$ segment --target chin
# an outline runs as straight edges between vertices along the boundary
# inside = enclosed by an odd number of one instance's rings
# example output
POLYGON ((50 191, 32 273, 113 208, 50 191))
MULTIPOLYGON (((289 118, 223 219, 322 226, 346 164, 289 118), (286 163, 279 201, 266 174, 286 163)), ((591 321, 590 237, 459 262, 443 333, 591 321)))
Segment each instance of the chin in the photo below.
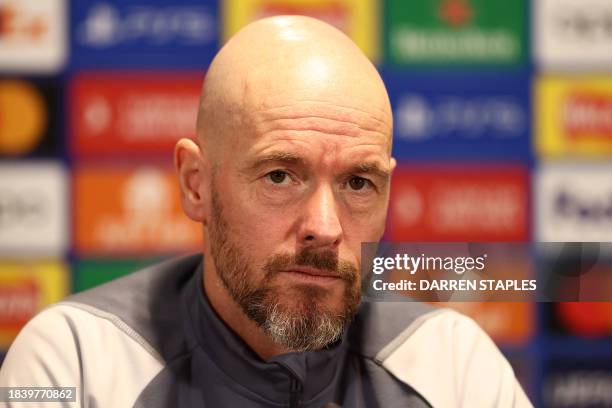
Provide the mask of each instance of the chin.
POLYGON ((282 299, 281 303, 292 309, 305 313, 312 310, 321 311, 323 310, 334 313, 342 313, 346 306, 343 301, 343 290, 335 290, 328 288, 323 288, 317 285, 300 284, 302 285, 292 285, 288 288, 278 293, 278 299, 282 299))

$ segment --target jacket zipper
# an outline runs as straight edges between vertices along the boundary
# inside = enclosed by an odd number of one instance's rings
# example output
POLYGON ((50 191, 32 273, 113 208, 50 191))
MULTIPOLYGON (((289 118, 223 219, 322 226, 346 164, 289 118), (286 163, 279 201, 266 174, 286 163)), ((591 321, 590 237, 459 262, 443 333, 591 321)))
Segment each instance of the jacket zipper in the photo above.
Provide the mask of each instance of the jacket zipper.
POLYGON ((290 387, 290 399, 289 404, 290 408, 299 408, 302 390, 302 385, 300 381, 295 377, 291 374, 290 387))

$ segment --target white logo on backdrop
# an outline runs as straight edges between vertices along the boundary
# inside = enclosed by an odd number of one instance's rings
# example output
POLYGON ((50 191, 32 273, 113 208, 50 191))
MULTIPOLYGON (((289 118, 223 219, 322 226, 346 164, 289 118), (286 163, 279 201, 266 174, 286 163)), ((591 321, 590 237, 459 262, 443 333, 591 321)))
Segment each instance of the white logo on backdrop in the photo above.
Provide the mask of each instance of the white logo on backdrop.
POLYGON ((86 124, 90 131, 89 135, 94 135, 102 133, 108 129, 112 121, 112 110, 108 101, 105 97, 97 96, 87 101, 84 111, 84 119, 86 124))
POLYGON ((6 164, 0 166, 0 254, 26 254, 35 253, 39 255, 62 256, 67 247, 68 242, 67 225, 67 211, 68 205, 66 173, 60 163, 50 162, 42 162, 33 164, 17 163, 6 164))
POLYGON ((470 98, 454 96, 447 96, 441 97, 434 103, 417 94, 407 94, 400 101, 395 113, 397 124, 397 134, 401 139, 418 141, 438 137, 450 137, 452 133, 457 133, 462 138, 474 138, 489 137, 502 139, 518 137, 525 132, 527 123, 526 113, 519 101, 514 98, 505 96, 479 96, 470 98))
POLYGON ((534 4, 534 46, 536 59, 544 68, 551 69, 581 70, 608 69, 612 67, 612 3, 608 0, 536 0, 534 4))
POLYGON ((397 198, 394 201, 395 212, 398 216, 400 222, 406 226, 413 225, 421 221, 423 216, 424 202, 422 195, 416 188, 409 186, 404 186, 399 190, 397 198))
POLYGON ((100 2, 90 9, 85 20, 77 27, 78 41, 88 46, 100 48, 110 47, 131 42, 144 42, 154 46, 160 46, 169 44, 200 45, 208 43, 214 40, 217 28, 215 18, 207 9, 199 6, 169 6, 157 7, 146 5, 128 7, 121 12, 113 4, 100 2))
POLYGON ((612 242, 612 176, 612 166, 605 164, 584 164, 549 164, 539 169, 535 180, 537 235, 537 240, 547 242, 612 242))

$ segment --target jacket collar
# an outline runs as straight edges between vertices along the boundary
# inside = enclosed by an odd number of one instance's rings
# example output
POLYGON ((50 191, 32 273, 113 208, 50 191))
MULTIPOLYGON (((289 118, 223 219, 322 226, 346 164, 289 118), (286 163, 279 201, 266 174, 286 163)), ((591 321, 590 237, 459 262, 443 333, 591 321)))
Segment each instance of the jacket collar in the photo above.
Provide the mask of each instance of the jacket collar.
POLYGON ((185 291, 184 301, 186 308, 187 320, 185 327, 188 332, 188 338, 192 339, 192 346, 204 353, 220 369, 237 383, 253 392, 270 400, 282 403, 287 401, 292 380, 297 378, 302 390, 301 400, 305 402, 316 400, 332 391, 338 379, 347 350, 346 334, 335 344, 323 350, 311 352, 294 352, 280 355, 264 361, 230 328, 224 323, 211 306, 203 290, 203 262, 197 268, 185 291))

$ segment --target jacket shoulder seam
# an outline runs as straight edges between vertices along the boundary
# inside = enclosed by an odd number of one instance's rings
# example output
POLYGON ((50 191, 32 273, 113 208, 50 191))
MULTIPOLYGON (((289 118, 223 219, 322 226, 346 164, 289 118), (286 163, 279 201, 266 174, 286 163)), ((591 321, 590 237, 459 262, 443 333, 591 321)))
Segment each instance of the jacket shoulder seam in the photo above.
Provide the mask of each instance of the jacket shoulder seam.
POLYGON ((166 362, 156 349, 140 334, 118 316, 95 307, 85 304, 72 301, 63 301, 56 304, 59 306, 63 305, 84 311, 98 318, 108 321, 133 340, 138 344, 159 363, 163 366, 165 366, 166 362))
POLYGON ((438 308, 440 309, 433 310, 418 317, 410 324, 398 335, 385 346, 375 355, 373 359, 377 364, 382 365, 385 360, 412 335, 428 320, 442 313, 448 313, 451 309, 443 308, 438 308))

